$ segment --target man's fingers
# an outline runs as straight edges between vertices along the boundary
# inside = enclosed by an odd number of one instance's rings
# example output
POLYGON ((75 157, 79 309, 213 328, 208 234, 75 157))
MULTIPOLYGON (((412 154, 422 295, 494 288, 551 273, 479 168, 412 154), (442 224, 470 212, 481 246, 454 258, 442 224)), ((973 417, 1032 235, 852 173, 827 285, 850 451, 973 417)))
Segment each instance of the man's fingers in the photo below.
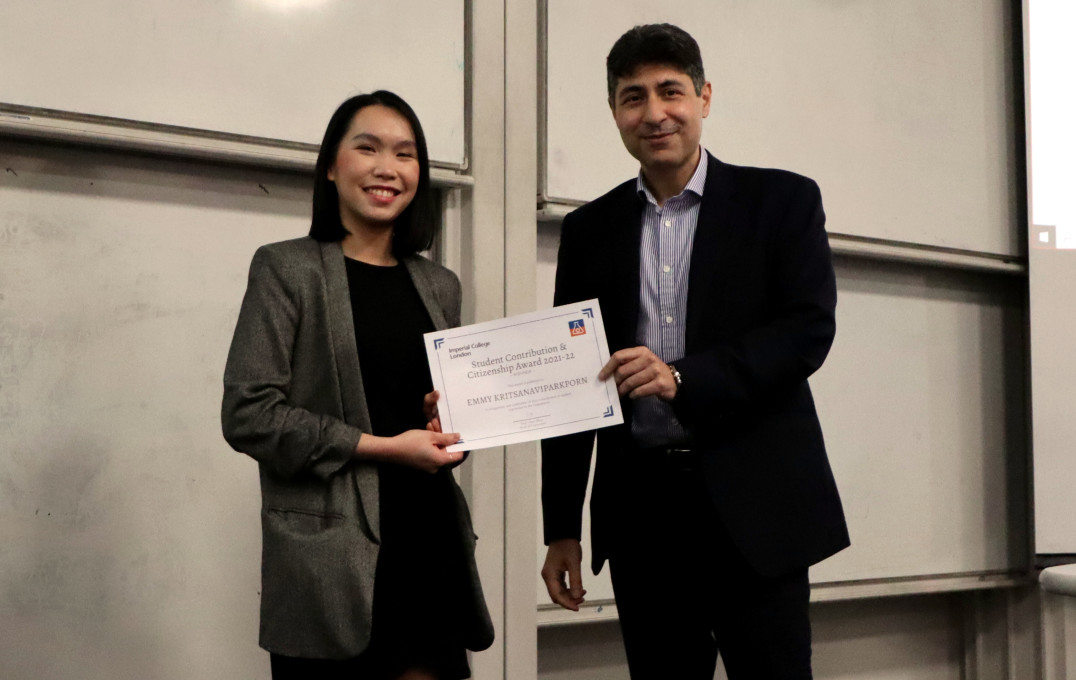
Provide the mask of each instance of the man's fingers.
POLYGON ((563 580, 564 573, 555 571, 548 568, 542 570, 542 575, 550 598, 553 603, 566 608, 571 608, 566 587, 563 580))
POLYGON ((564 584, 563 573, 546 578, 545 581, 548 593, 552 602, 566 609, 574 611, 579 611, 579 606, 582 601, 582 596, 575 597, 564 584))
MULTIPOLYGON (((623 367, 627 371, 622 381, 618 376, 618 393, 622 396, 649 385, 660 378, 661 373, 657 365, 650 362, 644 361, 623 367)), ((637 396, 645 396, 652 392, 648 392, 637 396)), ((631 394, 634 399, 637 395, 631 394)), ((663 363, 660 367, 664 367, 663 363)))
POLYGON ((649 352, 649 349, 645 347, 634 347, 620 350, 612 354, 607 362, 600 371, 598 376, 600 380, 605 380, 616 374, 618 383, 622 378, 620 377, 622 372, 621 367, 637 359, 641 353, 649 352))
POLYGON ((613 354, 600 371, 598 376, 599 380, 606 380, 616 372, 621 363, 618 359, 617 354, 613 354))
POLYGON ((568 567, 569 591, 572 598, 579 599, 583 598, 584 591, 582 585, 581 566, 580 562, 570 560, 568 567))
POLYGON ((578 540, 568 539, 561 539, 551 543, 548 549, 545 561, 540 572, 551 600, 556 604, 566 609, 578 611, 585 592, 582 588, 581 577, 581 552, 578 540), (570 585, 564 582, 567 575, 570 585))

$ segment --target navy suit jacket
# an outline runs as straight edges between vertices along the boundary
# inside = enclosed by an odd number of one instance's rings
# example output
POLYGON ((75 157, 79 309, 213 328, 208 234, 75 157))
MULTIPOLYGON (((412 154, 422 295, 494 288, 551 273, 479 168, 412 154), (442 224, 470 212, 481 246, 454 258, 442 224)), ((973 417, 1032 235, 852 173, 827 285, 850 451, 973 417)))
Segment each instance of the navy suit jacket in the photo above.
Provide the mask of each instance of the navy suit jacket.
MULTIPOLYGON (((704 478, 721 518, 738 548, 759 573, 777 575, 815 563, 850 545, 847 528, 807 378, 823 364, 835 334, 836 287, 820 193, 815 181, 786 171, 733 166, 706 154, 708 167, 689 271, 685 357, 674 362, 684 378, 673 408, 701 454, 704 478)), ((568 215, 563 221, 556 277, 555 305, 599 298, 611 352, 635 345, 639 308, 639 267, 643 202, 632 179, 568 215)), ((625 483, 639 459, 630 455, 631 402, 624 399, 625 425, 598 430, 597 461, 591 503, 593 569, 598 573, 615 539, 639 540, 619 521, 622 509, 647 502, 625 483)), ((542 493, 546 541, 581 537, 581 516, 595 434, 590 432, 543 440, 542 493)))

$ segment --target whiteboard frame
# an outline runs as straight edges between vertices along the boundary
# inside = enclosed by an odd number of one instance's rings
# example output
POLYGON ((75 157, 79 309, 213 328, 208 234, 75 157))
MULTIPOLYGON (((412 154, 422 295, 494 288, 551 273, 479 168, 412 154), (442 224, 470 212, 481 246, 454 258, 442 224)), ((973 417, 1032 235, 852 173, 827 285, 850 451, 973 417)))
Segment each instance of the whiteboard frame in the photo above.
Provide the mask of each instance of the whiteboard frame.
MULTIPOLYGON (((874 579, 869 580, 812 584, 810 598, 811 603, 870 599, 874 598, 990 590, 1026 588, 1036 582, 1034 575, 1020 572, 985 572, 979 573, 874 579)), ((578 612, 571 612, 553 604, 538 606, 538 626, 544 628, 614 621, 618 620, 618 611, 614 599, 604 599, 585 602, 578 612)))
MULTIPOLYGON (((24 99, 15 93, 0 91, 0 135, 15 134, 24 130, 27 115, 36 120, 36 128, 49 127, 59 134, 72 131, 72 125, 80 125, 93 135, 129 139, 134 135, 144 141, 159 142, 163 148, 142 148, 128 144, 118 147, 127 150, 170 153, 176 142, 176 136, 189 137, 183 147, 195 151, 195 155, 171 154, 201 160, 220 161, 290 170, 290 151, 312 148, 316 151, 323 127, 315 126, 316 138, 300 141, 304 137, 292 136, 294 130, 271 130, 264 133, 243 134, 237 123, 216 123, 212 120, 185 125, 160 113, 120 112, 91 111, 94 104, 75 104, 64 100, 48 102, 49 93, 26 94, 24 99), (254 145, 253 159, 215 156, 197 151, 206 147, 206 140, 212 140, 213 149, 233 156, 237 146, 254 145), (108 128, 116 128, 113 134, 108 134, 108 128)), ((462 101, 453 98, 453 119, 458 111, 462 119, 459 141, 454 129, 450 135, 454 149, 447 160, 431 156, 431 169, 443 169, 468 176, 472 154, 472 101, 471 72, 473 68, 469 22, 473 13, 472 7, 477 0, 459 0, 462 12, 459 38, 463 50, 453 55, 453 74, 459 69, 462 101)), ((363 86, 352 83, 345 89, 354 94, 381 88, 376 83, 363 86)), ((92 145, 94 140, 82 137, 71 141, 92 145)), ((153 16, 153 31, 157 32, 157 17, 153 16)), ((455 74, 450 82, 457 83, 455 74)), ((84 23, 79 30, 89 28, 84 23)), ((291 31, 295 28, 289 24, 287 30, 291 31)), ((414 78, 409 72, 405 78, 414 78)), ((333 105, 340 100, 331 100, 333 105)), ((457 30, 453 20, 453 31, 457 30)))
MULTIPOLYGON (((951 268, 1026 276, 1028 272, 1028 259, 1026 255, 1017 256, 966 250, 908 242, 828 232, 830 247, 834 254, 872 259, 951 268)), ((537 217, 538 222, 558 223, 570 212, 584 203, 577 201, 562 201, 546 200, 538 206, 537 217)))
MULTIPOLYGON (((313 172, 318 151, 317 145, 187 128, 0 103, 0 135, 167 156, 309 173, 313 172)), ((465 163, 459 166, 431 160, 431 184, 440 187, 470 187, 474 185, 473 177, 465 173, 471 137, 469 131, 465 134, 465 163)), ((470 127, 470 117, 468 113, 465 126, 470 127)))

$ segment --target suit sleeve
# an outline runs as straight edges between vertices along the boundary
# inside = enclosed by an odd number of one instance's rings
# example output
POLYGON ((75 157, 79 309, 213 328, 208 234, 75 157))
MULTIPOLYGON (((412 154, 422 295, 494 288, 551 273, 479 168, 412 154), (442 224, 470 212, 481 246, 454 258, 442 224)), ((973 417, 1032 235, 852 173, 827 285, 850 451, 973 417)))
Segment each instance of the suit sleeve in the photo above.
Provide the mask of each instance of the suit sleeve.
POLYGON ((684 425, 700 430, 710 427, 714 417, 750 407, 800 384, 822 365, 832 344, 835 332, 836 285, 820 192, 814 181, 800 178, 795 190, 784 203, 782 212, 773 220, 767 286, 771 291, 769 309, 761 323, 728 342, 685 357, 675 363, 683 376, 683 385, 673 406, 684 425))
MULTIPOLYGON (((250 268, 247 290, 242 303, 224 374, 224 391, 221 416, 224 437, 234 449, 249 455, 287 479, 306 472, 327 479, 353 459, 361 431, 338 418, 315 413, 288 403, 292 381, 292 355, 303 307, 294 285, 290 285, 284 272, 286 266, 277 254, 263 247, 256 252, 250 268)), ((329 341, 326 337, 326 355, 329 341)))
MULTIPOLYGON (((544 538, 546 544, 565 538, 581 539, 582 514, 595 436, 594 430, 542 440, 542 498, 544 538)), ((562 223, 561 238, 558 254, 554 298, 554 305, 568 304, 595 297, 596 293, 586 280, 590 268, 584 265, 585 247, 575 214, 569 214, 562 223)))

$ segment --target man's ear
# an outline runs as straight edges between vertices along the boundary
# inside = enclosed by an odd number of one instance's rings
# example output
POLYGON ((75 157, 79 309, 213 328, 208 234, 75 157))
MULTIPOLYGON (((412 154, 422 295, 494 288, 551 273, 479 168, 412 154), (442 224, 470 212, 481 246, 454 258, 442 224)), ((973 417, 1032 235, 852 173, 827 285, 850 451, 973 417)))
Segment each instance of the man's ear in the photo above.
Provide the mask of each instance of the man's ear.
POLYGON ((707 117, 710 111, 710 107, 712 98, 712 87, 710 82, 704 82, 700 96, 703 99, 704 103, 702 114, 703 118, 707 117))

